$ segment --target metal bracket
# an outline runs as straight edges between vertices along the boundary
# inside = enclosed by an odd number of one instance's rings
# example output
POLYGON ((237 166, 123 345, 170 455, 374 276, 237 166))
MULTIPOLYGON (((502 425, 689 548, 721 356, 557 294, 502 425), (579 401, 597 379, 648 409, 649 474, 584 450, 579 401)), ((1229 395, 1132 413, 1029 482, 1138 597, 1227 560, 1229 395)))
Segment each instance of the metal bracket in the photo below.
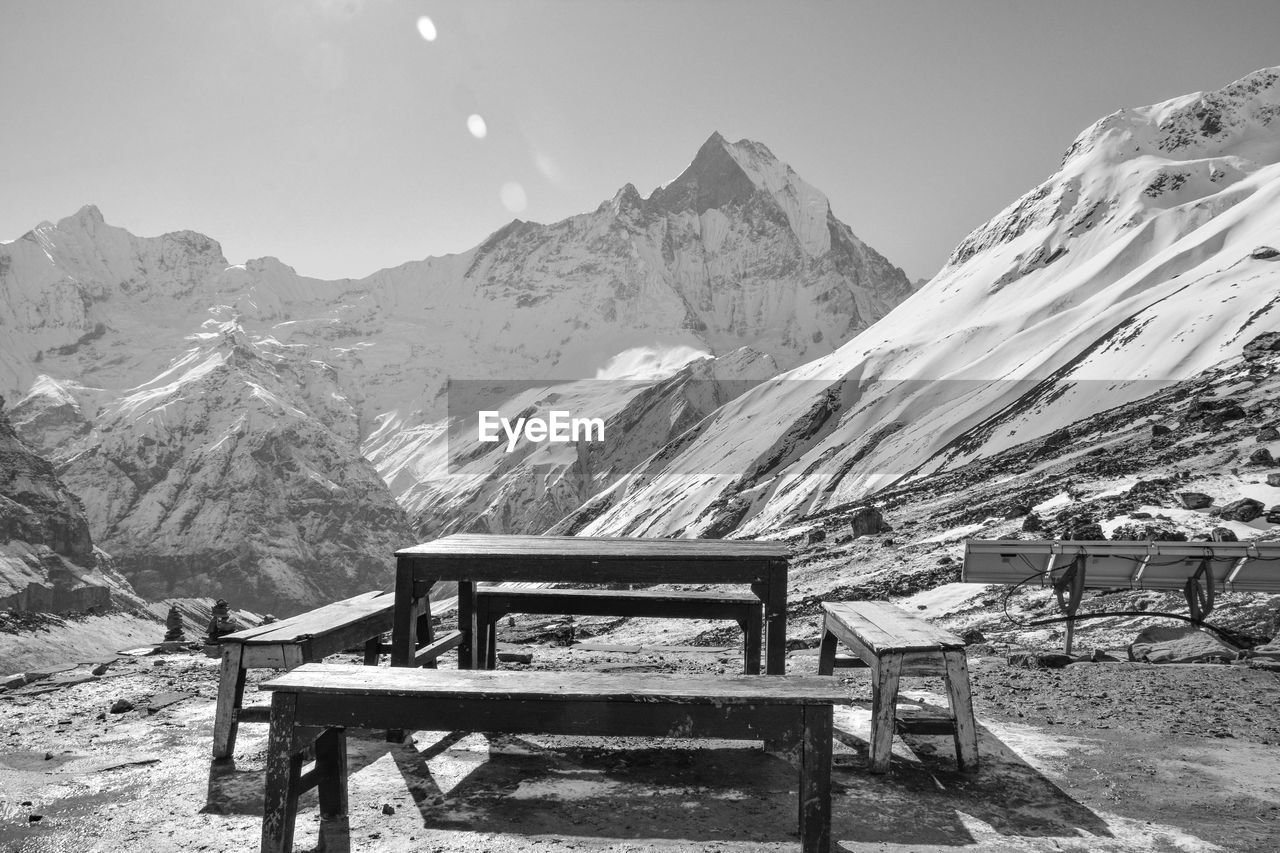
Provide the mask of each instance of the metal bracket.
POLYGON ((1191 618, 1202 622, 1214 609, 1215 584, 1210 565, 1210 558, 1205 556, 1196 572, 1185 583, 1184 590, 1191 618))
POLYGON ((1064 652, 1069 655, 1072 651, 1075 624, 1074 617, 1081 603, 1085 587, 1087 554, 1079 553, 1063 574, 1052 582, 1059 608, 1067 617, 1064 652))

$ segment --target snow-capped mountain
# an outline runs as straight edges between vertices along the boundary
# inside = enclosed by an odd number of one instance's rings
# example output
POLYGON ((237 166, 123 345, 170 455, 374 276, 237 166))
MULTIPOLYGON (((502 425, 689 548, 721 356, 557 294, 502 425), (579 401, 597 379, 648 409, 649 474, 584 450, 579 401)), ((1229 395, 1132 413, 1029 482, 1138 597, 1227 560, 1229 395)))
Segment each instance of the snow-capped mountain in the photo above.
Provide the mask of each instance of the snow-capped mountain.
POLYGON ((660 454, 561 526, 585 533, 672 534, 753 533, 866 496, 879 486, 946 469, 1062 428, 1092 413, 1150 394, 1160 383, 1189 377, 1235 354, 1257 335, 1280 327, 1280 186, 1280 69, 1263 69, 1215 92, 1193 94, 1107 116, 1082 133, 1068 149, 1057 172, 964 239, 940 273, 882 320, 830 355, 800 366, 732 401, 705 421, 676 457, 660 454))
MULTIPOLYGON (((303 277, 272 257, 230 265, 215 240, 188 231, 145 239, 108 224, 93 206, 0 246, 0 390, 28 397, 15 406, 14 421, 24 439, 58 462, 72 489, 82 489, 94 535, 112 551, 145 593, 212 594, 229 583, 239 596, 232 605, 272 610, 390 581, 389 548, 417 538, 370 490, 365 459, 412 512, 444 526, 458 521, 429 507, 442 493, 423 482, 444 474, 437 449, 446 425, 446 382, 451 379, 558 380, 595 377, 628 360, 650 361, 649 380, 669 375, 691 361, 751 347, 783 369, 822 356, 877 320, 912 291, 906 277, 835 219, 825 198, 757 142, 729 143, 716 133, 675 180, 644 198, 629 184, 594 211, 548 225, 515 220, 466 253, 415 261, 356 280, 325 281, 303 277), (313 572, 315 554, 301 544, 315 535, 288 497, 296 484, 324 490, 336 484, 335 512, 367 506, 367 537, 343 541, 345 573, 313 572), (219 484, 225 464, 237 484, 262 498, 254 511, 233 504, 236 491, 219 484), (284 484, 276 481, 285 443, 297 465, 284 484), (268 578, 260 589, 243 583, 259 567, 268 578), (373 582, 373 563, 384 566, 381 583, 373 582), (281 536, 269 559, 263 542, 281 536)), ((496 489, 481 513, 458 504, 467 524, 486 524, 485 512, 512 523, 504 494, 525 506, 514 514, 539 527, 547 514, 527 510, 548 485, 537 477, 531 487, 496 489)))

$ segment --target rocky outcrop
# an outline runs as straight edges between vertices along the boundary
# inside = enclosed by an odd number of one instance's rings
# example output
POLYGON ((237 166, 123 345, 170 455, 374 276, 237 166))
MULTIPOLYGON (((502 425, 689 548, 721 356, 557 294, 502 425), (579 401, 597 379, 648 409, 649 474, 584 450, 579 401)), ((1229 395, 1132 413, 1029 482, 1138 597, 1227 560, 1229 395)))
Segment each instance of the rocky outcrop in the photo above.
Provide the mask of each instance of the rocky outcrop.
POLYGON ((392 585, 392 551, 415 542, 404 514, 370 464, 358 454, 358 416, 325 366, 296 358, 286 346, 250 341, 241 328, 230 323, 179 359, 160 377, 103 409, 93 433, 62 466, 64 480, 82 497, 94 536, 110 550, 139 593, 151 599, 179 595, 228 599, 234 606, 286 616, 311 606, 392 585))
POLYGON ((128 583, 114 571, 109 557, 94 547, 82 505, 58 478, 53 465, 32 452, 16 435, 0 397, 0 609, 51 611, 77 611, 112 605, 114 592, 117 603, 135 605, 139 603, 128 583))

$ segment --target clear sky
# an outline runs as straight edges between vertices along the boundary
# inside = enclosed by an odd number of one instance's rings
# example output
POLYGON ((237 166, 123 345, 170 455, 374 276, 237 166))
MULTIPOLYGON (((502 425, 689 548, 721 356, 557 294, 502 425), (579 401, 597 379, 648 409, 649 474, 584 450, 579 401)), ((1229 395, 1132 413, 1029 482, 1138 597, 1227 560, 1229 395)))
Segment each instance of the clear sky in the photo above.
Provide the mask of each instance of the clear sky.
POLYGON ((470 248, 513 217, 548 222, 590 210, 630 181, 644 194, 678 174, 711 132, 762 142, 830 198, 835 214, 913 278, 932 276, 961 237, 1052 172, 1075 135, 1104 114, 1226 84, 1257 68, 1280 64, 1280 2, 1273 0, 1046 2, 1031 0, 748 2, 741 0, 547 0, 543 2, 344 0, 5 1, 0 19, 0 241, 95 202, 108 221, 145 236, 192 228, 220 241, 231 263, 272 254, 307 275, 360 277, 384 266, 470 248))

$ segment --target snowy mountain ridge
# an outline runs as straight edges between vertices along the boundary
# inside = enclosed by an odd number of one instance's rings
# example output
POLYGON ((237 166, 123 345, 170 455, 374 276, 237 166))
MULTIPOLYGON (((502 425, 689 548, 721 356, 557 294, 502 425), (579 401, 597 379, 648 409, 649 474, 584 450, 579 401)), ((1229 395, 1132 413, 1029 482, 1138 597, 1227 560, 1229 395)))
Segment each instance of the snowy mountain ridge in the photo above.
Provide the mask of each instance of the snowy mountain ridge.
MULTIPOLYGON (((731 354, 748 345, 769 363, 786 368, 829 352, 912 292, 905 275, 836 221, 825 198, 756 142, 730 143, 715 133, 676 180, 643 198, 629 185, 594 211, 549 224, 513 221, 467 252, 414 261, 354 281, 306 278, 272 257, 230 265, 215 240, 188 231, 144 239, 108 224, 91 205, 54 225, 46 223, 0 248, 0 389, 27 396, 14 406, 14 420, 24 439, 58 462, 64 477, 85 495, 94 535, 118 557, 145 594, 218 595, 222 576, 243 589, 249 566, 267 559, 256 544, 273 531, 289 544, 273 555, 272 581, 237 606, 282 610, 286 604, 341 594, 354 580, 333 572, 317 587, 296 574, 312 555, 286 530, 303 523, 273 482, 272 457, 255 451, 286 440, 303 442, 295 476, 311 471, 359 495, 370 489, 363 466, 369 463, 420 525, 439 491, 422 484, 443 475, 437 444, 445 428, 445 389, 448 379, 557 380, 594 377, 624 364, 649 365, 655 382, 693 359, 731 354), (256 518, 218 505, 231 494, 213 487, 219 465, 237 466, 244 487, 280 497, 279 508, 256 518), (247 543, 244 554, 226 555, 211 544, 217 539, 247 543)), ((533 492, 493 480, 485 512, 466 523, 486 525, 487 512, 505 529, 549 523, 533 507, 555 477, 533 479, 533 492), (514 511, 497 496, 516 491, 525 510, 514 511)), ((412 542, 403 520, 377 501, 376 560, 389 567, 385 536, 412 542)), ((612 389, 594 403, 617 412, 629 404, 612 389)), ((435 513, 431 525, 455 523, 435 513)))
POLYGON ((957 465, 1067 426, 1081 417, 1145 395, 1162 382, 1191 376, 1235 354, 1256 335, 1280 327, 1280 266, 1269 247, 1280 244, 1280 72, 1267 68, 1221 89, 1115 114, 1097 123, 1075 140, 1057 173, 962 240, 944 270, 880 321, 829 356, 816 359, 754 389, 716 412, 674 459, 664 457, 641 467, 562 526, 579 532, 642 535, 701 535, 710 530, 754 534, 863 497, 884 485, 957 465))

